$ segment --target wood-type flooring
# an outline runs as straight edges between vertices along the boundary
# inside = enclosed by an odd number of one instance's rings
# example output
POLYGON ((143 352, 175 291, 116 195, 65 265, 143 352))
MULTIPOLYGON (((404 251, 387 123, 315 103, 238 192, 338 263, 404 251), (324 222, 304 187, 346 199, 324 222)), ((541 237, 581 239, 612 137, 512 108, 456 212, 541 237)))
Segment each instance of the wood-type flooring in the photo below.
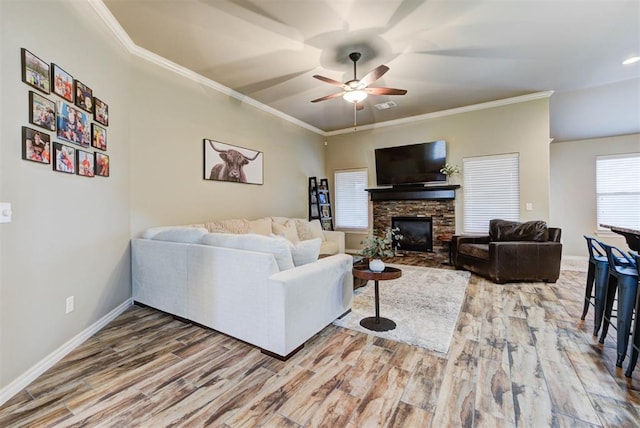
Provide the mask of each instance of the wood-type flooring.
POLYGON ((636 427, 640 425, 640 368, 629 380, 615 365, 615 333, 612 329, 603 347, 592 336, 593 308, 585 321, 580 321, 586 273, 563 271, 557 284, 531 283, 496 285, 473 274, 447 356, 330 325, 306 343, 305 347, 286 363, 269 357, 251 346, 208 329, 182 322, 153 309, 133 306, 1 407, 0 427, 80 426, 121 427, 211 426, 220 427, 548 427, 636 427))

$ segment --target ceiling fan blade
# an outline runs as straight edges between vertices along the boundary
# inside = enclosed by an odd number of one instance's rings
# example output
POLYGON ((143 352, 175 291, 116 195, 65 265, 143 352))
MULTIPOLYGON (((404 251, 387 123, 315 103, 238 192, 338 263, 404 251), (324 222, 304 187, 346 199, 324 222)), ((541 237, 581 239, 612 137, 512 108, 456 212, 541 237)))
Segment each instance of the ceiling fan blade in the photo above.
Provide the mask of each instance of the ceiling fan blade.
POLYGON ((343 95, 345 93, 343 92, 339 92, 341 93, 337 93, 329 95, 316 99, 315 99, 310 102, 314 103, 330 99, 339 97, 343 95))
POLYGON ((346 90, 350 89, 348 86, 343 83, 330 78, 319 75, 314 75, 313 77, 317 79, 333 85, 338 86, 346 90))
POLYGON ((368 94, 377 95, 405 95, 408 91, 403 89, 387 88, 366 88, 365 90, 368 94))
POLYGON ((362 78, 359 85, 361 88, 365 88, 373 83, 385 74, 390 68, 384 65, 380 65, 362 78))

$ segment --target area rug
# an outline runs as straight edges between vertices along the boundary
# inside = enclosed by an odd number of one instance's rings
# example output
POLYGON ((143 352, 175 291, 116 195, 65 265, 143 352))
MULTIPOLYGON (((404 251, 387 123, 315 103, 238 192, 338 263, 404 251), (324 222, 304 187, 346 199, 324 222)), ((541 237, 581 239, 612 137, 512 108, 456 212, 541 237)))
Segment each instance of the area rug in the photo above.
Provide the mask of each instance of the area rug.
POLYGON ((334 320, 334 324, 339 326, 395 341, 401 342, 439 352, 446 353, 449 347, 470 277, 470 272, 401 265, 389 265, 402 269, 402 276, 396 280, 379 281, 380 307, 380 316, 393 320, 397 325, 396 329, 385 332, 375 332, 360 326, 359 321, 363 318, 375 315, 374 281, 369 281, 367 285, 354 291, 352 311, 341 319, 334 320))

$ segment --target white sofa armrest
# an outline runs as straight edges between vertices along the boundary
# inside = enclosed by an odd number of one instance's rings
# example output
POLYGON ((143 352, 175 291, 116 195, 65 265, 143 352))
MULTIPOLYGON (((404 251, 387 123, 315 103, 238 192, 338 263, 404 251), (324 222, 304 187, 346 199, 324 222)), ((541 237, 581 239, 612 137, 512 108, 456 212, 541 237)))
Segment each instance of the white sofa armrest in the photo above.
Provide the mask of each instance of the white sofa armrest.
POLYGON ((286 356, 351 308, 353 296, 352 256, 345 254, 338 254, 321 259, 315 262, 277 273, 269 277, 268 318, 270 322, 268 336, 269 350, 282 356, 286 356))
POLYGON ((345 233, 341 231, 323 231, 324 236, 325 240, 329 241, 333 241, 337 243, 339 248, 339 253, 344 255, 345 251, 345 233))

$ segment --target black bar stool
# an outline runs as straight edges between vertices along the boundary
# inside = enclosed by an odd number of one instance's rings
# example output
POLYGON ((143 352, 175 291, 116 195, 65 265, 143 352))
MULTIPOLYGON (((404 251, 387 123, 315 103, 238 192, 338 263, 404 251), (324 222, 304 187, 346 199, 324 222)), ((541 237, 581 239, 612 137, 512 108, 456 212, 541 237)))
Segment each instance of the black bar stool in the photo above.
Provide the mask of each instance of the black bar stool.
MULTIPOLYGON (((628 366, 625 372, 625 376, 631 377, 636 364, 638 359, 638 355, 640 350, 640 324, 638 315, 640 312, 640 276, 639 278, 638 291, 636 294, 635 311, 635 315, 632 338, 632 347, 631 358, 628 366)), ((629 253, 634 259, 636 264, 636 268, 640 270, 640 254, 629 253)))
POLYGON ((594 238, 583 235, 586 240, 589 254, 589 262, 587 279, 585 291, 585 300, 581 319, 584 320, 588 312, 589 307, 592 303, 594 298, 595 316, 593 335, 596 337, 601 326, 602 322, 605 305, 606 289, 609 272, 609 266, 607 258, 601 243, 594 238), (592 292, 595 284, 595 294, 592 292))
POLYGON ((606 302, 602 334, 600 338, 600 343, 604 343, 610 322, 611 315, 611 311, 616 290, 618 295, 617 332, 617 355, 616 366, 621 367, 626 355, 634 309, 638 284, 638 272, 634 262, 626 254, 616 247, 601 243, 606 252, 609 265, 609 275, 606 290, 606 302), (628 263, 619 262, 624 258, 628 263))

